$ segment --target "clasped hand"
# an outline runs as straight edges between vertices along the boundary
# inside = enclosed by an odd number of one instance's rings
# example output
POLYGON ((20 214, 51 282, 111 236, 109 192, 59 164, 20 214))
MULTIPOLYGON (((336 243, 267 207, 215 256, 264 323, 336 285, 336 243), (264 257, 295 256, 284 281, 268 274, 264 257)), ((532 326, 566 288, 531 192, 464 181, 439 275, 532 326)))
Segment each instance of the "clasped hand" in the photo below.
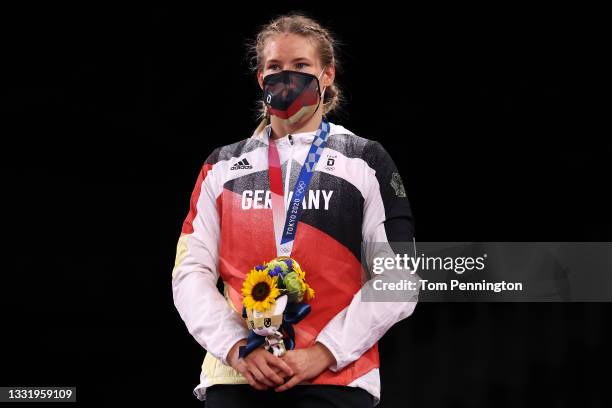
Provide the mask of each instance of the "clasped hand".
POLYGON ((317 376, 328 367, 335 363, 335 359, 331 353, 325 346, 318 342, 308 348, 289 350, 280 358, 267 351, 263 347, 255 350, 244 358, 238 358, 238 350, 240 346, 246 344, 246 340, 241 340, 234 345, 230 351, 228 361, 230 365, 244 376, 251 386, 259 390, 265 390, 272 387, 278 392, 284 391, 303 381, 308 380, 317 376))

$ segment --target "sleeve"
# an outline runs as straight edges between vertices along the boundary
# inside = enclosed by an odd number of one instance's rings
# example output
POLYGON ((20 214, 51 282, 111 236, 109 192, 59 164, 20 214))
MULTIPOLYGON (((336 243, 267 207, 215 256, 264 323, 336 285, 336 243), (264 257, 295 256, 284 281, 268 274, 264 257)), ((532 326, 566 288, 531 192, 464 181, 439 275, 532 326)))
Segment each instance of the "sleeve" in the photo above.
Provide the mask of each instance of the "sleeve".
POLYGON ((412 242, 414 235, 414 226, 412 213, 400 175, 392 159, 379 142, 369 141, 366 145, 363 156, 366 163, 366 190, 364 201, 362 232, 363 250, 361 255, 366 257, 370 278, 354 296, 350 304, 333 318, 318 335, 317 341, 325 345, 335 357, 337 363, 329 368, 333 371, 338 371, 357 359, 370 348, 396 323, 410 316, 416 307, 419 289, 419 278, 416 273, 400 269, 385 270, 383 274, 374 276, 372 272, 372 262, 374 257, 394 257, 397 252, 392 249, 390 243, 405 242, 412 242), (383 279, 392 282, 411 281, 416 289, 400 294, 381 293, 375 289, 374 281, 383 279))
POLYGON ((215 184, 214 179, 219 178, 218 169, 212 167, 218 158, 218 148, 206 160, 198 176, 191 197, 189 211, 183 224, 177 247, 175 263, 172 273, 172 287, 174 304, 189 332, 201 346, 217 358, 224 364, 228 365, 227 358, 231 348, 238 340, 249 337, 246 326, 238 314, 232 309, 216 286, 218 278, 218 251, 220 235, 220 225, 219 214, 216 203, 215 184))

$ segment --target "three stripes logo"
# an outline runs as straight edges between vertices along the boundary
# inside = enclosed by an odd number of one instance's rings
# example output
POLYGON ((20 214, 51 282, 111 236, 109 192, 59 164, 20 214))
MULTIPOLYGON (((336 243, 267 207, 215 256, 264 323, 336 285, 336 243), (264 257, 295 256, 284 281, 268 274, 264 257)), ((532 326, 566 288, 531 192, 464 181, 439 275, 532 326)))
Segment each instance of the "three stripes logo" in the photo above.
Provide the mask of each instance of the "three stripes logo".
POLYGON ((246 158, 242 160, 241 160, 231 166, 230 170, 246 169, 250 169, 254 168, 250 164, 246 158))

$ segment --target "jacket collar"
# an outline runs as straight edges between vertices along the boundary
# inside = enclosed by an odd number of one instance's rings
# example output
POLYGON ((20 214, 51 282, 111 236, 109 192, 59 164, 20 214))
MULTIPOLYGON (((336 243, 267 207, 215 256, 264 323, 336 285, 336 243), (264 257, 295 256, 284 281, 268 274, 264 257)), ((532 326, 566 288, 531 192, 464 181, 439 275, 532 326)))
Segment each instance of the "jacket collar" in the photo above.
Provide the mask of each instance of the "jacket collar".
MULTIPOLYGON (((294 144, 310 144, 313 140, 316 133, 316 129, 315 131, 295 133, 291 134, 294 144)), ((263 130, 258 133, 254 133, 250 138, 258 140, 268 146, 268 136, 271 129, 271 124, 268 124, 263 130)), ((330 126, 330 136, 336 134, 349 134, 353 135, 354 133, 340 125, 329 122, 330 126)), ((289 145, 289 139, 287 134, 286 136, 274 140, 278 147, 282 146, 289 145)))

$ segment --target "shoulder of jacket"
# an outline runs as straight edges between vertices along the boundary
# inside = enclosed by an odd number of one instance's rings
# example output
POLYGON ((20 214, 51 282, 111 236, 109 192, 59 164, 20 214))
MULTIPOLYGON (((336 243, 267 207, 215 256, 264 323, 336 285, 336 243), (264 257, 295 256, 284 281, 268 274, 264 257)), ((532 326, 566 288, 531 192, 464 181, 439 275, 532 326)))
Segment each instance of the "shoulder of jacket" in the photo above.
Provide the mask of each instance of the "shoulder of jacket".
POLYGON ((260 139, 250 136, 238 141, 225 145, 220 146, 215 148, 207 160, 208 163, 212 164, 237 157, 256 149, 256 148, 266 146, 264 142, 260 139))
POLYGON ((328 147, 338 151, 348 157, 356 157, 365 158, 370 155, 373 147, 376 151, 376 146, 380 146, 380 143, 374 140, 361 136, 342 126, 330 123, 330 137, 328 140, 328 147))

